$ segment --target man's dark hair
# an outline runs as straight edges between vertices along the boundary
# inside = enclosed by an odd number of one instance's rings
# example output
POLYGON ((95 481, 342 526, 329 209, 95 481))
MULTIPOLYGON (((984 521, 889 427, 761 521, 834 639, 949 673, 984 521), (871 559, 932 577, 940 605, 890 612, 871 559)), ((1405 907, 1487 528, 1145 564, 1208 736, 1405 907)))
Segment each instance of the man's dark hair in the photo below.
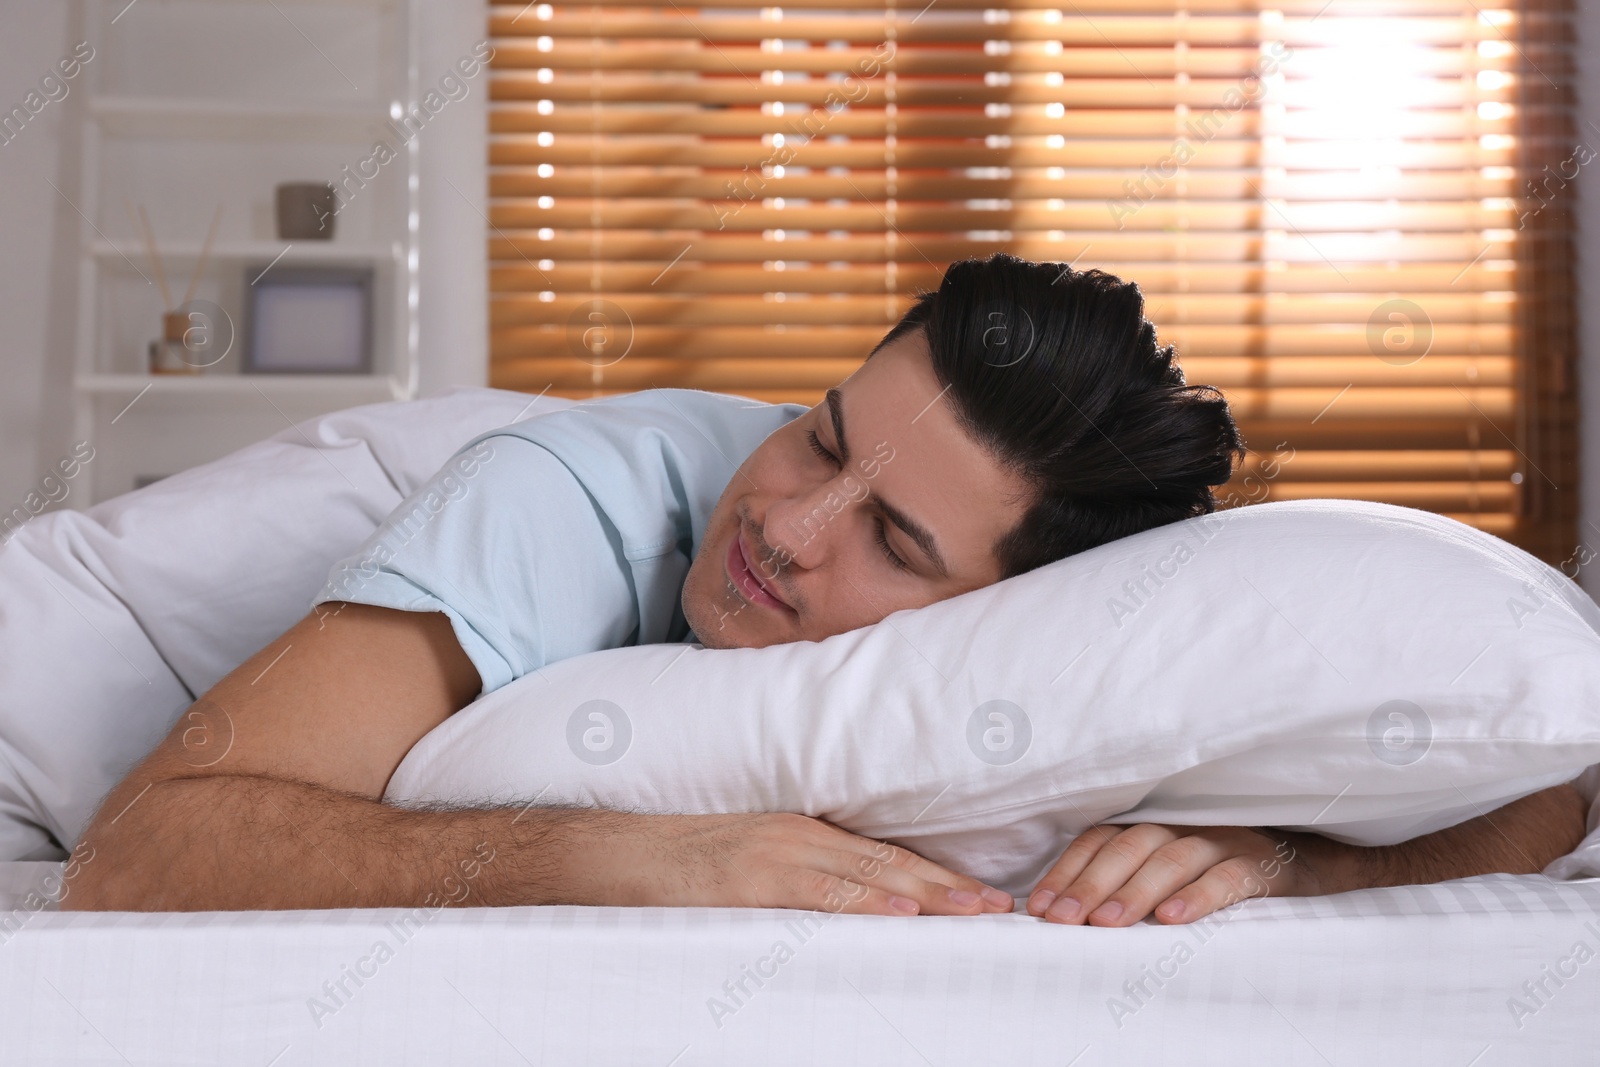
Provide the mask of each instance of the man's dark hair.
POLYGON ((960 424, 979 445, 1033 486, 1038 497, 1017 525, 994 546, 1003 577, 1010 577, 1115 539, 1216 509, 1212 487, 1228 481, 1245 449, 1224 397, 1214 387, 1186 384, 1172 345, 1158 346, 1155 328, 1146 318, 1139 286, 1095 269, 1075 271, 1065 264, 1031 262, 999 253, 986 260, 963 260, 949 266, 937 291, 921 295, 878 347, 920 329, 931 351, 933 368, 960 424))

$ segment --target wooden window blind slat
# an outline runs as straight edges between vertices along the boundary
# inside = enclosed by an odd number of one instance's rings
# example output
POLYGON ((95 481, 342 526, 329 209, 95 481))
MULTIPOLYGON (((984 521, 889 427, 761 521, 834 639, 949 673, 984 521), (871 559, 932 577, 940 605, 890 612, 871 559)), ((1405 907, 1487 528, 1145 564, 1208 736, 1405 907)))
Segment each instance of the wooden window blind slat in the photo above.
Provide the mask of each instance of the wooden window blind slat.
POLYGON ((997 251, 1103 268, 1140 283, 1162 340, 1177 344, 1187 376, 1226 392, 1253 450, 1232 486, 1234 501, 1344 495, 1439 510, 1560 561, 1575 544, 1570 224, 1536 192, 1570 151, 1571 103, 1544 74, 1571 70, 1569 15, 1545 0, 1338 0, 1286 0, 1098 0, 1092 5, 944 0, 929 8, 828 0, 796 7, 753 7, 743 0, 705 0, 692 6, 627 0, 613 4, 491 5, 490 203, 491 383, 581 397, 673 384, 809 405, 854 368, 919 289, 934 287, 948 261, 997 251))

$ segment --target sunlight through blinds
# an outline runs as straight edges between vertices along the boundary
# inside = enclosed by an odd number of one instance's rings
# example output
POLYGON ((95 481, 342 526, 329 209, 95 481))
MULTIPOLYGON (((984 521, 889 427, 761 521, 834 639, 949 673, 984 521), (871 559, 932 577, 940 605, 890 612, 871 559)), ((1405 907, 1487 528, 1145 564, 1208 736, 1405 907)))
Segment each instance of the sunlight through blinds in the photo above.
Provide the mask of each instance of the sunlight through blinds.
POLYGON ((759 9, 718 0, 689 6, 655 3, 498 5, 491 8, 491 383, 500 387, 580 397, 659 386, 693 387, 809 404, 853 369, 917 290, 934 286, 949 260, 997 251, 1106 269, 1141 284, 1162 339, 1176 344, 1189 380, 1225 390, 1253 448, 1230 502, 1334 496, 1393 502, 1448 513, 1560 561, 1576 538, 1568 185, 1575 166, 1570 111, 1570 27, 1557 7, 1478 8, 1469 0, 1307 0, 1264 7, 1241 0, 1101 0, 1085 7, 1024 1, 1000 8, 958 0, 890 6, 839 2, 759 9))

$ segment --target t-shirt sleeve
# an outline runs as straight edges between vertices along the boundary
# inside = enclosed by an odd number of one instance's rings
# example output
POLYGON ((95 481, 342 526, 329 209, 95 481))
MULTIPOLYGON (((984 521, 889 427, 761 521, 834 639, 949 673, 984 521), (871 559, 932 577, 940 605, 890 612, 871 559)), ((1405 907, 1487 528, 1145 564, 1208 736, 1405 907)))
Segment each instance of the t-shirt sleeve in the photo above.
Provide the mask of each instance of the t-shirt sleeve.
POLYGON ((620 536, 574 473, 545 447, 515 436, 500 435, 482 439, 456 456, 397 508, 355 553, 336 564, 312 605, 340 600, 408 611, 440 611, 449 617, 456 637, 478 671, 486 694, 553 661, 630 642, 638 627, 638 613, 620 536))

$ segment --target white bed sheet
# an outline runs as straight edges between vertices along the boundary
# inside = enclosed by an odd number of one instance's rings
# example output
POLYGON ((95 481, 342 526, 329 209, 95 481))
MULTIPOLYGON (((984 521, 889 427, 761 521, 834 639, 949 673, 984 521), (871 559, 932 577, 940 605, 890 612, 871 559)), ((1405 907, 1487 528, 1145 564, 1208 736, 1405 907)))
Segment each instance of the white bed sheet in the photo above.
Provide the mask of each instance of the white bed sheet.
MULTIPOLYGON (((558 1064, 716 1064, 1033 1065, 1161 1064, 1410 1065, 1581 1064, 1600 1060, 1600 884, 1497 875, 1432 886, 1363 891, 1337 897, 1252 901, 1197 927, 1106 930, 1050 926, 1025 916, 895 919, 752 910, 557 907, 451 910, 398 929, 398 910, 128 916, 20 910, 0 944, 1 1061, 31 1064, 558 1064), (736 1001, 722 987, 765 958, 771 975, 736 1001), (335 999, 323 989, 348 969, 372 972, 335 999), (1170 975, 1134 999, 1123 984, 1163 970, 1170 975), (778 964, 773 949, 781 940, 793 956, 778 964), (1532 997, 1523 983, 1542 981, 1545 995, 1532 997), (713 997, 733 1010, 713 1015, 713 997)), ((52 865, 0 865, 0 905, 14 907, 52 865)))

